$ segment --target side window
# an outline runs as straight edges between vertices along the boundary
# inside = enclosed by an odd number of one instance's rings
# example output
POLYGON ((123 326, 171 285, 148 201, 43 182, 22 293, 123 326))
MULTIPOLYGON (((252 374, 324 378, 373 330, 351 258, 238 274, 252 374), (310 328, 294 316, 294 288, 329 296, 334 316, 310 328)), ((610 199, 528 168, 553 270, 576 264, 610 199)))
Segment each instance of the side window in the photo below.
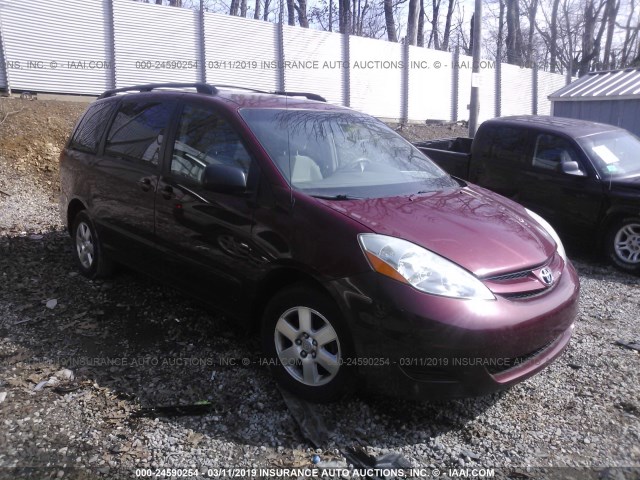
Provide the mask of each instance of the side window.
POLYGON ((141 160, 155 165, 159 163, 160 150, 167 126, 175 106, 175 102, 158 102, 138 103, 125 101, 120 106, 108 134, 105 151, 110 154, 118 155, 133 160, 141 160))
POLYGON ((537 137, 532 166, 539 168, 559 172, 561 171, 561 164, 569 162, 579 162, 578 156, 574 149, 568 141, 558 136, 546 134, 542 134, 537 137))
POLYGON ((239 136, 229 123, 214 111, 209 108, 186 104, 181 117, 174 145, 171 166, 172 174, 183 176, 200 183, 206 165, 221 164, 240 167, 248 173, 251 162, 251 157, 243 145, 239 136))
POLYGON ((113 101, 95 103, 89 106, 79 123, 74 133, 70 144, 71 148, 77 149, 91 153, 96 153, 101 139, 115 105, 113 101))

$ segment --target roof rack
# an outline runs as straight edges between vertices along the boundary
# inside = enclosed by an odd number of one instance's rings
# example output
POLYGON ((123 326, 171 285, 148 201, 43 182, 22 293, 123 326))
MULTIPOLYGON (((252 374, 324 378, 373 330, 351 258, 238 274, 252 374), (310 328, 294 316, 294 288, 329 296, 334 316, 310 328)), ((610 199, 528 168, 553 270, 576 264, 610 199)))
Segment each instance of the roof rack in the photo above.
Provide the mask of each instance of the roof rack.
POLYGON ((100 95, 97 99, 107 98, 119 93, 134 91, 143 92, 149 92, 156 89, 163 88, 195 88, 198 93, 213 95, 218 94, 218 88, 227 88, 245 90, 255 93, 272 94, 297 97, 304 97, 308 99, 327 103, 324 97, 317 94, 305 92, 298 92, 276 91, 271 92, 245 87, 229 85, 212 85, 200 82, 194 83, 166 83, 146 84, 107 90, 100 95))
POLYGON ((256 93, 271 94, 290 96, 297 96, 306 97, 307 99, 319 101, 326 103, 327 100, 323 97, 317 94, 306 92, 298 92, 276 91, 268 91, 262 90, 246 87, 230 85, 216 84, 216 87, 225 88, 244 90, 256 93))
POLYGON ((198 93, 213 95, 217 93, 216 87, 205 83, 196 82, 194 83, 163 83, 139 85, 108 90, 102 93, 98 98, 98 99, 110 97, 118 93, 132 91, 149 92, 155 89, 164 88, 195 88, 198 93))
POLYGON ((311 100, 321 101, 326 103, 327 101, 325 98, 317 94, 305 92, 295 92, 279 91, 271 92, 278 95, 293 96, 297 96, 304 97, 311 100))

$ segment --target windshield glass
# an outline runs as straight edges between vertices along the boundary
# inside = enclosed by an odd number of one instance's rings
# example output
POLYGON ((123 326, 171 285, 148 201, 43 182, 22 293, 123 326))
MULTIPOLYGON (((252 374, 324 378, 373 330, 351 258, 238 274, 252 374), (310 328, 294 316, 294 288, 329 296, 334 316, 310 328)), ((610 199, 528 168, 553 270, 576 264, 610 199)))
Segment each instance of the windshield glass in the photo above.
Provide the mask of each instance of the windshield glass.
POLYGON ((240 113, 278 168, 293 187, 315 196, 371 198, 431 191, 459 186, 454 180, 415 148, 381 122, 372 117, 351 112, 289 109, 242 109, 240 113))
POLYGON ((580 138, 576 139, 584 149, 593 162, 600 174, 606 177, 623 177, 640 175, 640 139, 626 131, 612 131, 580 138))

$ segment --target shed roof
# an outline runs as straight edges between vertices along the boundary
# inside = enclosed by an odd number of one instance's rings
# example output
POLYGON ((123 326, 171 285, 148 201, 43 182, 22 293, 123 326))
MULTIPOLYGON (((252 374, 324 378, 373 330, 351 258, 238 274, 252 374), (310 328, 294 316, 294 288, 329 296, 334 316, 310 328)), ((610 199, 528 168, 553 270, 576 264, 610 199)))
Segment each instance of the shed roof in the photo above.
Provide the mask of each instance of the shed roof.
POLYGON ((568 85, 553 93, 548 98, 552 101, 573 101, 596 100, 617 100, 640 99, 640 69, 636 68, 629 68, 629 69, 595 72, 588 73, 568 85))

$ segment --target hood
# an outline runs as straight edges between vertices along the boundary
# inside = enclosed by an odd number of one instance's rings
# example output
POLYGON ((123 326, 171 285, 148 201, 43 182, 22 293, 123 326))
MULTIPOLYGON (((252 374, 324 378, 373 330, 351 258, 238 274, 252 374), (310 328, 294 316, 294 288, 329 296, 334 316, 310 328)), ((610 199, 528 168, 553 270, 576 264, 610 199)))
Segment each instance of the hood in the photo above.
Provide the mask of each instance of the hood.
POLYGON ((377 233, 402 238, 424 247, 454 262, 481 277, 520 271, 543 264, 552 256, 556 248, 553 239, 527 215, 523 207, 505 198, 476 186, 468 186, 464 188, 409 196, 341 201, 319 200, 331 208, 357 221, 377 233))

